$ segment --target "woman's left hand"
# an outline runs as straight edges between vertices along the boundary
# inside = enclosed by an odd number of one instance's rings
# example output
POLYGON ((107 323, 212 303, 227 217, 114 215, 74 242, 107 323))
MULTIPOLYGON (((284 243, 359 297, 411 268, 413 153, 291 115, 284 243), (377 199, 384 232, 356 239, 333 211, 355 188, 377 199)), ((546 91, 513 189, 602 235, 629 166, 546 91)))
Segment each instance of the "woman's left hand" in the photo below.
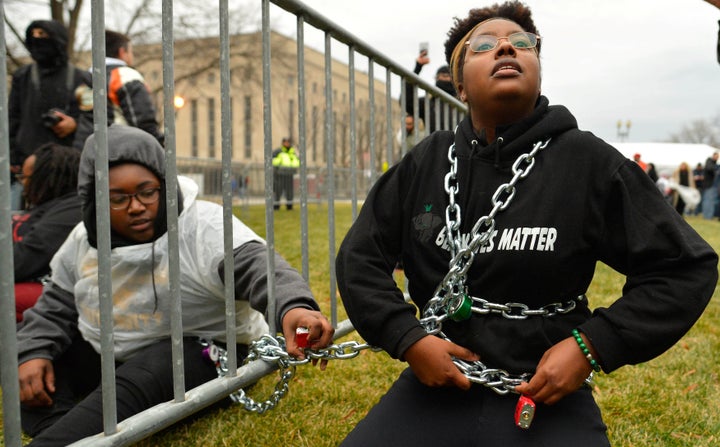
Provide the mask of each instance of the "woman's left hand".
MULTIPOLYGON (((284 315, 282 322, 283 332, 286 342, 286 349, 289 354, 303 360, 305 356, 302 348, 298 347, 296 340, 296 330, 300 327, 305 328, 309 331, 307 340, 307 348, 312 349, 321 349, 331 344, 335 330, 325 316, 320 312, 303 308, 293 308, 284 315)), ((320 369, 324 370, 327 364, 327 360, 320 361, 320 369)), ((312 362, 314 366, 317 362, 316 359, 312 362)))
POLYGON ((581 351, 573 337, 569 337, 553 346, 545 352, 539 363, 535 373, 529 382, 525 382, 515 387, 516 391, 529 397, 538 403, 553 404, 565 396, 579 389, 593 369, 581 351))

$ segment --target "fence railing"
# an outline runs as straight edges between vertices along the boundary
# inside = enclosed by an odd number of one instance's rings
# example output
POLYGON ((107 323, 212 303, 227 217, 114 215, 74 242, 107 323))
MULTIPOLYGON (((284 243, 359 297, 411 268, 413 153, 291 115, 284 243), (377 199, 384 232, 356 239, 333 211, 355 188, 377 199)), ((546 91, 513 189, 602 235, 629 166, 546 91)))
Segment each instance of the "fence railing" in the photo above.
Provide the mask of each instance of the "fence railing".
MULTIPOLYGON (((199 186, 201 196, 207 199, 218 199, 222 197, 222 189, 223 167, 221 160, 186 158, 177 158, 177 164, 178 174, 192 178, 199 186)), ((231 167, 231 188, 235 202, 240 201, 242 203, 263 201, 266 194, 265 187, 266 170, 264 166, 259 164, 243 164, 232 162, 231 167)), ((351 200, 355 189, 357 197, 362 198, 369 190, 377 173, 370 170, 364 170, 357 172, 354 181, 351 168, 343 168, 335 167, 333 171, 333 182, 335 186, 334 200, 351 200)), ((327 167, 307 167, 305 176, 304 185, 309 203, 327 202, 328 198, 327 184, 329 180, 327 167)), ((294 190, 299 191, 302 178, 297 172, 293 177, 294 190)), ((302 198, 296 197, 293 202, 300 204, 302 198)))
MULTIPOLYGON (((465 111, 463 104, 417 76, 301 2, 290 0, 272 0, 274 4, 297 20, 298 112, 299 146, 304 148, 306 141, 304 55, 306 26, 314 27, 325 34, 325 136, 328 148, 334 148, 333 140, 332 43, 339 42, 348 47, 350 105, 350 167, 337 167, 333 152, 328 150, 326 167, 311 170, 307 168, 301 151, 301 166, 295 178, 299 192, 297 199, 301 212, 302 275, 308 280, 308 224, 307 203, 327 203, 330 278, 328 286, 331 303, 330 317, 338 338, 353 330, 348 321, 338 322, 334 263, 335 251, 334 203, 338 200, 351 200, 354 218, 357 213, 357 205, 381 173, 374 169, 358 170, 355 119, 356 106, 355 83, 356 57, 366 57, 369 77, 368 98, 371 124, 380 119, 392 124, 392 105, 404 92, 392 92, 391 85, 399 79, 402 86, 412 82, 418 99, 418 88, 442 100, 445 120, 440 127, 453 128, 465 111), (384 70, 386 115, 376 114, 374 84, 377 70, 384 70)), ((228 314, 227 346, 235 345, 234 322, 231 215, 233 204, 253 201, 265 204, 268 254, 274 249, 271 99, 273 94, 270 82, 270 0, 262 0, 264 164, 245 165, 232 162, 230 107, 228 0, 219 0, 219 18, 222 160, 183 159, 176 157, 174 107, 173 0, 162 0, 163 89, 167 162, 167 197, 177 197, 177 174, 192 176, 198 183, 204 196, 221 202, 225 210, 225 292, 228 314)), ((184 389, 181 315, 178 260, 171 257, 169 276, 172 303, 171 328, 173 356, 174 400, 159 405, 118 423, 115 403, 111 281, 109 273, 110 245, 109 216, 97 213, 101 332, 103 411, 104 432, 73 444, 80 446, 128 445, 156 432, 274 371, 275 366, 258 360, 238 368, 235 352, 229 354, 227 375, 191 390, 184 389)), ((7 447, 21 446, 20 411, 14 314, 12 307, 14 295, 12 240, 10 232, 10 174, 6 83, 0 83, 0 218, 6 225, 0 233, 0 290, 5 298, 0 301, 0 363, 4 440, 7 447)), ((91 13, 93 72, 93 85, 105 85, 104 4, 103 0, 91 0, 91 13)), ((101 127, 96 134, 98 150, 96 196, 98 204, 108 210, 107 159, 107 131, 101 127)), ((168 228, 169 250, 178 253, 176 201, 168 200, 168 228)), ((370 166, 375 167, 378 154, 386 150, 390 161, 394 138, 392 126, 387 126, 387 148, 376 147, 372 124, 370 125, 370 166)), ((95 122, 106 122, 106 114, 104 89, 94 89, 95 122)), ((269 315, 275 315, 274 284, 269 274, 269 315)), ((0 42, 0 64, 6 69, 5 39, 0 42)), ((270 273, 274 271, 273 256, 268 256, 270 273)), ((5 36, 4 23, 0 20, 0 29, 5 36)), ((431 110, 427 101, 424 110, 431 110)))

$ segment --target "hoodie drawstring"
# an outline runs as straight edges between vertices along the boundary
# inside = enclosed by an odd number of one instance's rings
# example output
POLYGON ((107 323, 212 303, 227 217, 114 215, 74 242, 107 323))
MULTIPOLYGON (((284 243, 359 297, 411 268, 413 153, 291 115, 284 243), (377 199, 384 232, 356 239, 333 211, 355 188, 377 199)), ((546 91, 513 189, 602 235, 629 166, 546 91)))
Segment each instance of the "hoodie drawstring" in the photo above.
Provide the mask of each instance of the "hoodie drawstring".
POLYGON ((498 137, 496 141, 495 152, 495 163, 494 165, 495 169, 499 169, 500 165, 500 147, 504 140, 502 137, 498 137))

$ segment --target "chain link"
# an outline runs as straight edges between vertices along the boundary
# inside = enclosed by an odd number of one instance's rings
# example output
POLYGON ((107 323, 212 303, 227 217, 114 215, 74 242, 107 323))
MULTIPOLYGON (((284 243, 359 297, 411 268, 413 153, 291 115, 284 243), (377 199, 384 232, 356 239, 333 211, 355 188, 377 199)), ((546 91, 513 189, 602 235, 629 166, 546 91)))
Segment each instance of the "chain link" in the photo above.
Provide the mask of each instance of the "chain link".
MULTIPOLYGON (((462 221, 460 205, 455 201, 459 190, 457 178, 458 164, 454 141, 448 149, 449 171, 443 180, 449 202, 446 211, 446 238, 451 254, 448 272, 438 286, 433 296, 424 307, 420 323, 429 334, 437 335, 450 340, 442 331, 442 323, 447 317, 447 310, 451 303, 468 295, 466 284, 466 275, 474 260, 475 255, 481 247, 489 243, 495 228, 495 218, 498 213, 505 210, 514 199, 518 182, 528 176, 535 165, 535 158, 540 151, 546 148, 551 139, 544 142, 538 141, 528 153, 520 155, 512 165, 513 176, 510 181, 499 186, 491 198, 492 209, 488 214, 479 218, 473 226, 470 235, 470 240, 466 248, 462 248, 462 238, 459 231, 462 221)), ((499 394, 514 392, 514 387, 528 378, 529 374, 514 376, 503 370, 489 368, 479 361, 470 363, 455 358, 454 363, 471 381, 489 387, 499 394)), ((575 302, 549 304, 538 310, 534 310, 521 303, 496 304, 480 298, 473 297, 472 312, 480 314, 498 313, 507 318, 514 319, 522 319, 536 315, 548 316, 571 311, 575 306, 575 302)), ((498 137, 498 144, 502 143, 502 139, 498 137)))
MULTIPOLYGON (((466 275, 479 248, 488 243, 495 228, 495 216, 506 209, 515 197, 517 183, 528 176, 535 164, 535 156, 549 144, 549 139, 544 142, 537 142, 529 153, 520 155, 512 165, 513 178, 508 182, 499 186, 491 198, 492 210, 475 223, 470 234, 471 238, 466 248, 462 248, 462 239, 459 233, 462 220, 460 207, 456 200, 459 189, 457 179, 458 165, 454 141, 448 149, 449 170, 444 179, 444 186, 450 202, 445 210, 447 239, 451 254, 448 272, 425 307, 420 323, 427 333, 449 339, 442 331, 443 321, 448 318, 447 307, 451 301, 461 295, 467 295, 466 275)), ((368 344, 350 341, 315 350, 305 349, 305 359, 299 360, 287 353, 284 337, 266 334, 251 344, 244 364, 258 360, 278 364, 280 379, 271 395, 262 402, 254 401, 242 388, 228 396, 235 402, 242 405, 247 410, 261 414, 274 408, 289 390, 289 382, 295 376, 296 367, 314 360, 338 360, 355 358, 364 350, 380 351, 381 349, 368 344)), ((454 364, 470 381, 490 388, 500 395, 514 392, 514 387, 529 379, 531 374, 511 375, 506 370, 490 368, 480 361, 470 362, 459 359, 453 359, 454 364)), ((565 303, 552 303, 534 310, 521 303, 498 304, 473 296, 472 312, 479 314, 497 313, 509 319, 523 319, 532 316, 549 316, 572 311, 578 301, 584 300, 584 295, 565 303)), ((213 360, 219 377, 224 377, 228 374, 226 350, 217 346, 217 359, 213 360)), ((206 347, 213 347, 212 342, 201 339, 200 343, 206 347)))
POLYGON ((553 316, 559 314, 565 314, 574 310, 579 302, 583 302, 586 298, 585 294, 563 303, 551 303, 543 306, 538 309, 532 309, 527 305, 523 303, 511 302, 503 304, 494 303, 478 297, 469 297, 473 300, 472 312, 482 315, 493 313, 499 314, 508 319, 526 319, 533 316, 553 316))
MULTIPOLYGON (((270 363, 277 363, 279 370, 280 379, 269 397, 262 401, 256 401, 248 396, 242 388, 228 396, 232 401, 243 406, 246 410, 261 414, 276 407, 279 402, 289 392, 289 383, 295 375, 296 367, 314 360, 340 360, 356 358, 363 350, 381 351, 381 349, 367 344, 350 341, 332 345, 316 350, 305 349, 305 359, 300 360, 290 355, 287 351, 284 337, 280 336, 274 337, 266 333, 249 346, 248 355, 242 364, 257 360, 261 360, 270 363)), ((217 358, 213 360, 219 377, 225 377, 228 373, 228 359, 226 350, 205 339, 199 339, 200 344, 205 347, 216 349, 217 358)))

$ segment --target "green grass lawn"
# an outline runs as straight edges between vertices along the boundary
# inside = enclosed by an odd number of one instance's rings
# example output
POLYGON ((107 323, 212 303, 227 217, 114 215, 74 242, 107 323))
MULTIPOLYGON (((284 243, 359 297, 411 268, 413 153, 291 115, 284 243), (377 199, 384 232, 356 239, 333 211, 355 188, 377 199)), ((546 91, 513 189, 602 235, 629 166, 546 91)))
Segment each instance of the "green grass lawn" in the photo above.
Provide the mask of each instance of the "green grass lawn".
MULTIPOLYGON (((595 394, 609 429, 610 440, 614 446, 720 446, 720 379, 717 374, 720 361, 720 307, 717 288, 713 300, 695 327, 675 346, 663 355, 645 364, 624 367, 607 376, 601 374, 596 378, 595 394)), ((336 446, 387 389, 405 365, 390 358, 387 354, 364 351, 356 359, 332 361, 324 373, 308 365, 299 367, 288 394, 274 410, 262 415, 250 413, 236 406, 212 412, 194 421, 175 426, 140 442, 139 446, 314 446, 336 446)), ((325 313, 329 314, 328 218, 326 206, 309 205, 310 284, 325 313)), ((289 211, 275 211, 275 247, 296 268, 301 269, 300 210, 289 211)), ((603 265, 599 265, 588 295, 593 306, 607 306, 619 295, 624 278, 603 265)), ((720 250, 720 223, 690 217, 689 222, 716 250, 720 250)), ((241 218, 261 235, 265 236, 265 208, 252 206, 238 211, 241 218)), ((335 210, 337 248, 351 222, 350 204, 337 204, 335 210)), ((252 398, 265 399, 273 390, 279 376, 274 374, 261 380, 249 393, 252 398)), ((355 332, 342 340, 361 340, 355 332)), ((339 308, 339 319, 345 319, 345 313, 339 308)))

